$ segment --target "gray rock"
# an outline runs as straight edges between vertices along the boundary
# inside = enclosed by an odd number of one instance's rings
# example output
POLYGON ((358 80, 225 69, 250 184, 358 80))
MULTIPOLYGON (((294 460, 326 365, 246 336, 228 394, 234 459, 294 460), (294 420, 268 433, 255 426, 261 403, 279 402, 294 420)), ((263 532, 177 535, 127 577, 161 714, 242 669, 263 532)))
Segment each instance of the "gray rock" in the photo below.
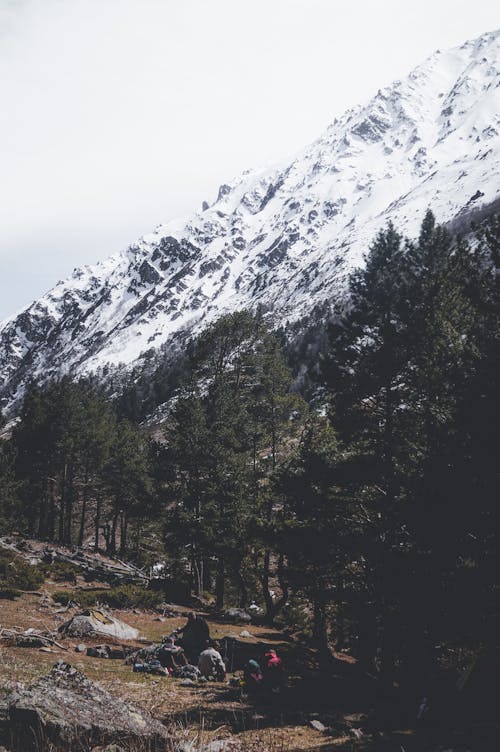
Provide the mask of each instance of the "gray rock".
POLYGON ((13 752, 38 752, 42 749, 86 749, 101 745, 105 748, 117 740, 131 750, 144 749, 145 745, 159 752, 167 749, 170 742, 165 727, 140 708, 115 697, 93 683, 73 667, 60 661, 53 668, 49 674, 41 678, 29 687, 15 690, 2 701, 3 730, 13 752))
POLYGON ((223 617, 225 621, 230 623, 237 624, 249 624, 251 621, 251 616, 246 612, 242 609, 238 608, 231 608, 224 612, 223 617))
POLYGON ((310 723, 311 727, 318 731, 319 732, 324 733, 327 731, 327 727, 320 721, 315 719, 316 720, 311 720, 310 723))

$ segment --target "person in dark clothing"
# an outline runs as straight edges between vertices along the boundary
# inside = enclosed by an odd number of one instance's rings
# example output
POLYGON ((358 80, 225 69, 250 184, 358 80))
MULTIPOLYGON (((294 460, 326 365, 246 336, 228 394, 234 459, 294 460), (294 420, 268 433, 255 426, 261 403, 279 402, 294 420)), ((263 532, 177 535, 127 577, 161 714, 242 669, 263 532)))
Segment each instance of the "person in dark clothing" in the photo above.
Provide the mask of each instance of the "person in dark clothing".
POLYGON ((158 658, 162 666, 167 669, 171 673, 175 673, 179 668, 188 664, 183 648, 175 643, 173 637, 168 637, 164 639, 158 654, 158 658))
POLYGON ((193 612, 188 613, 188 620, 182 629, 178 630, 177 634, 182 634, 182 646, 191 663, 196 665, 200 654, 208 645, 210 638, 209 626, 204 618, 193 612))

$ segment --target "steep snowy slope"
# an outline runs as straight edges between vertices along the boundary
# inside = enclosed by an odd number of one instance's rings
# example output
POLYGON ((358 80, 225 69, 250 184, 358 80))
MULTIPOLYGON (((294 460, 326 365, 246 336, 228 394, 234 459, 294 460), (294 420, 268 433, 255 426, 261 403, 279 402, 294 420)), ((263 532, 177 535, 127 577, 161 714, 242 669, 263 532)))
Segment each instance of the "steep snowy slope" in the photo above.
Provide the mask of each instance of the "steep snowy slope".
POLYGON ((260 305, 274 312, 276 323, 299 318, 315 304, 342 294, 349 269, 360 263, 374 234, 390 219, 406 234, 415 235, 428 205, 432 207, 439 221, 447 222, 481 205, 488 206, 500 196, 500 31, 489 33, 448 52, 437 52, 402 80, 378 92, 368 103, 353 109, 334 121, 318 140, 299 153, 292 162, 259 171, 249 171, 230 184, 221 186, 215 204, 185 219, 168 222, 127 249, 94 266, 77 269, 72 276, 16 316, 0 324, 0 395, 5 405, 21 396, 26 378, 43 379, 64 373, 79 374, 110 364, 133 364, 144 352, 168 342, 181 332, 196 332, 223 312, 260 305))

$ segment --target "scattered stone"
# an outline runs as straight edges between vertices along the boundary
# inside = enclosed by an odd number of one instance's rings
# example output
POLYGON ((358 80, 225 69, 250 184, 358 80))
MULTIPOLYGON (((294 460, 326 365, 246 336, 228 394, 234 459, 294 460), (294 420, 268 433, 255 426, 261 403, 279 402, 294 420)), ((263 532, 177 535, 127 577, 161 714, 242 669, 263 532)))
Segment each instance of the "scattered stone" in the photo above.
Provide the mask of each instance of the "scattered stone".
POLYGON ((86 652, 87 656, 108 659, 119 659, 123 660, 132 651, 122 646, 105 644, 89 647, 87 648, 86 652))
POLYGON ((311 727, 318 731, 319 732, 324 733, 327 731, 327 727, 320 721, 315 719, 316 720, 311 720, 310 723, 311 727))
POLYGON ((180 682, 180 686, 186 687, 191 686, 195 686, 195 681, 191 680, 193 679, 186 678, 180 682))
POLYGON ((230 608, 224 612, 223 617, 225 621, 231 623, 236 624, 240 623, 245 624, 249 624, 251 621, 251 616, 247 612, 242 609, 238 608, 230 608))
POLYGON ((164 617, 160 616, 154 618, 154 621, 160 622, 164 622, 167 620, 164 617))
POLYGON ((85 653, 87 649, 87 647, 85 644, 81 643, 75 647, 75 652, 81 653, 85 653))
POLYGON ((35 752, 41 749, 91 749, 97 745, 111 745, 117 737, 131 750, 154 748, 157 752, 168 749, 168 736, 165 727, 140 708, 113 696, 89 680, 74 667, 61 661, 53 667, 50 673, 27 688, 19 688, 2 700, 0 715, 6 722, 7 730, 12 740, 10 744, 12 752, 35 752))
POLYGON ((244 638, 248 638, 251 637, 251 633, 247 630, 242 630, 244 631, 240 632, 240 637, 244 638))
POLYGON ((127 656, 124 662, 129 665, 148 661, 152 659, 157 659, 161 646, 160 644, 152 644, 154 645, 147 646, 134 651, 127 656))
POLYGON ((196 681, 201 677, 201 673, 197 667, 189 664, 181 667, 176 675, 178 678, 185 679, 190 679, 196 681))

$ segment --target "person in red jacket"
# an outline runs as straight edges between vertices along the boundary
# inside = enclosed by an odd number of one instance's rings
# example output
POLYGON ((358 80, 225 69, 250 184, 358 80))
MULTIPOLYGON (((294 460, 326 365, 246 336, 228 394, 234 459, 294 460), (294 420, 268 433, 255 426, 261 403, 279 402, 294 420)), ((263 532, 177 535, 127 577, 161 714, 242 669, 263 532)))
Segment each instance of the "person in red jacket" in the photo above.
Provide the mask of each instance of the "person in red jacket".
POLYGON ((265 653, 264 659, 263 674, 264 685, 274 693, 279 693, 284 685, 285 679, 285 669, 282 659, 277 654, 275 650, 271 649, 265 653))

